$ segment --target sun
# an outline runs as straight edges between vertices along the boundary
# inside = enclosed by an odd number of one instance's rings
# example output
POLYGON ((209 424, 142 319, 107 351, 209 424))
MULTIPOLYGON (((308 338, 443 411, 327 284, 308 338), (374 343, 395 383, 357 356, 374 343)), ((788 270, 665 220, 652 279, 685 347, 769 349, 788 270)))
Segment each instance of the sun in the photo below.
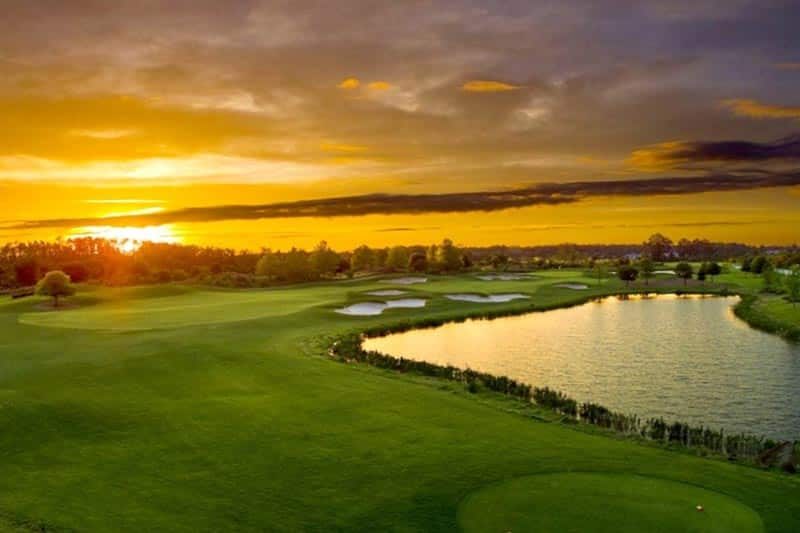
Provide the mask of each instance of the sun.
POLYGON ((157 226, 133 227, 98 226, 86 226, 73 229, 71 238, 90 237, 106 239, 114 243, 119 250, 124 253, 132 253, 139 249, 144 242, 169 243, 178 243, 182 241, 172 225, 161 225, 157 226))

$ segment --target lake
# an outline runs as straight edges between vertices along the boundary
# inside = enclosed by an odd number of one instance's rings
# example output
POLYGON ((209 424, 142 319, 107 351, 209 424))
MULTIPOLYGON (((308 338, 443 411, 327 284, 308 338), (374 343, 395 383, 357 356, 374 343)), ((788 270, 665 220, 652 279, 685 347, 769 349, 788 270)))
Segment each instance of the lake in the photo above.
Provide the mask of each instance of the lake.
POLYGON ((783 439, 800 439, 800 346, 752 328, 734 316, 732 308, 739 298, 663 295, 606 298, 575 307, 490 320, 474 320, 368 339, 363 347, 388 354, 505 375, 530 384, 558 389, 580 401, 592 401, 618 411, 712 426, 731 432, 743 431, 783 439))

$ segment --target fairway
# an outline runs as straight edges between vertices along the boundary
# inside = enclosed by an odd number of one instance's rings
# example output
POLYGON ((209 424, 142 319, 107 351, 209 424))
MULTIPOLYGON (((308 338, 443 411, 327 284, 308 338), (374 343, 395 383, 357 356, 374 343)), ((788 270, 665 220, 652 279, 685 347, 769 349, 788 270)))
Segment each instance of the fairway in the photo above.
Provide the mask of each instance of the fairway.
POLYGON ((737 521, 727 531, 800 531, 800 486, 796 478, 619 439, 559 423, 551 413, 491 394, 469 394, 462 385, 331 360, 326 354, 331 342, 342 334, 427 319, 445 320, 493 311, 516 312, 564 306, 623 289, 620 281, 608 280, 600 286, 579 271, 543 272, 533 279, 485 281, 469 276, 434 276, 426 283, 404 286, 402 298, 425 298, 426 308, 389 310, 372 318, 336 314, 336 308, 377 299, 369 292, 399 288, 378 278, 255 290, 220 290, 179 285, 121 289, 83 286, 63 311, 42 310, 40 297, 0 304, 0 531, 28 530, 129 531, 414 531, 493 530, 495 518, 511 516, 516 528, 571 526, 554 520, 555 513, 609 525, 618 513, 627 516, 626 528, 663 516, 653 531, 684 531, 692 527, 721 527, 720 513, 737 521), (549 474, 592 470, 604 473, 582 493, 565 483, 562 490, 590 504, 559 509, 533 480, 549 474), (448 300, 445 294, 521 294, 530 298, 491 304, 448 300), (555 285, 580 282, 590 287, 580 292, 555 285), (702 517, 692 513, 698 502, 709 509, 702 517), (665 506, 654 510, 650 501, 660 498, 665 506), (482 513, 490 502, 496 513, 482 513))
POLYGON ((459 511, 459 524, 467 533, 480 533, 514 531, 535 531, 539 533, 578 532, 590 531, 600 533, 633 533, 644 532, 657 533, 678 531, 689 533, 758 533, 764 530, 758 514, 746 506, 727 496, 700 488, 663 480, 638 476, 595 473, 566 473, 523 477, 489 486, 470 495, 462 504, 459 511))

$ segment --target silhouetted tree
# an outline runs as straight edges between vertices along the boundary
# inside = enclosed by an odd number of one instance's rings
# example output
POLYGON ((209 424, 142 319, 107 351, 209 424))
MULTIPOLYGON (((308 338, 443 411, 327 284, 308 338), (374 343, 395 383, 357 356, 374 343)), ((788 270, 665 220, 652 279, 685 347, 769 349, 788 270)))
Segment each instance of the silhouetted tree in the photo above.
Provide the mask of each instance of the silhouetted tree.
POLYGON ((656 262, 661 262, 665 260, 672 249, 673 242, 667 237, 659 233, 655 233, 648 238, 648 240, 643 243, 643 254, 649 257, 656 262))
POLYGON ((693 268, 691 264, 686 262, 681 262, 676 265, 675 270, 677 276, 683 279, 685 287, 687 284, 689 279, 691 279, 693 275, 693 268))
POLYGON ((425 272, 428 266, 426 254, 419 252, 414 252, 409 258, 409 262, 408 267, 409 271, 414 272, 425 272))
POLYGON ((636 268, 629 265, 623 265, 618 268, 618 275, 619 279, 625 282, 627 287, 629 287, 631 282, 636 280, 639 272, 636 268))
POLYGON ((722 268, 718 263, 714 262, 709 262, 711 263, 707 263, 705 270, 706 274, 711 277, 712 281, 714 281, 714 277, 720 275, 722 272, 722 268))
POLYGON ((750 265, 750 271, 755 274, 761 274, 767 269, 771 267, 771 265, 767 257, 760 255, 755 257, 752 261, 750 265))
POLYGON ((642 278, 645 280, 645 284, 649 286, 649 280, 653 275, 655 269, 653 261, 650 257, 645 256, 639 261, 638 268, 642 278))

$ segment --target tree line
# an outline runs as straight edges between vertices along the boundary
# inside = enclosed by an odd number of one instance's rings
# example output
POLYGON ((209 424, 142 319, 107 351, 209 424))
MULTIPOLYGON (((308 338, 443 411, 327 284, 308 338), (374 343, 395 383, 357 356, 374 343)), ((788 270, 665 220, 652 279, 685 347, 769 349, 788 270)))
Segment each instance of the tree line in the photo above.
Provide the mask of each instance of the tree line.
MULTIPOLYGON (((701 259, 714 265, 719 258, 743 258, 742 270, 760 273, 767 262, 777 269, 800 264, 800 249, 769 250, 742 245, 683 239, 676 244, 665 235, 655 234, 640 245, 588 245, 566 244, 532 247, 497 246, 480 248, 456 246, 449 238, 431 246, 358 247, 347 251, 335 251, 324 240, 311 250, 295 248, 285 251, 265 249, 253 251, 191 245, 146 242, 130 253, 121 252, 119 243, 112 240, 88 237, 50 242, 9 243, 0 247, 0 289, 34 286, 48 271, 61 270, 76 283, 92 281, 110 285, 126 285, 190 280, 222 286, 249 287, 285 282, 299 282, 355 275, 359 273, 408 272, 447 273, 479 268, 507 271, 521 271, 579 267, 595 270, 600 278, 615 265, 626 266, 617 270, 626 283, 641 277, 646 282, 652 277, 653 264, 674 258, 686 262, 701 259)), ((700 276, 715 275, 701 269, 700 276)))
POLYGON ((54 242, 11 243, 0 247, 0 288, 34 287, 49 271, 62 271, 75 283, 93 281, 109 285, 126 285, 191 280, 220 286, 250 287, 285 282, 303 282, 369 273, 409 272, 452 273, 472 268, 473 264, 469 252, 448 239, 431 246, 399 246, 376 248, 363 245, 351 251, 335 251, 324 240, 311 250, 292 248, 287 251, 264 249, 257 252, 189 245, 146 242, 130 253, 123 253, 115 241, 88 237, 54 242))

